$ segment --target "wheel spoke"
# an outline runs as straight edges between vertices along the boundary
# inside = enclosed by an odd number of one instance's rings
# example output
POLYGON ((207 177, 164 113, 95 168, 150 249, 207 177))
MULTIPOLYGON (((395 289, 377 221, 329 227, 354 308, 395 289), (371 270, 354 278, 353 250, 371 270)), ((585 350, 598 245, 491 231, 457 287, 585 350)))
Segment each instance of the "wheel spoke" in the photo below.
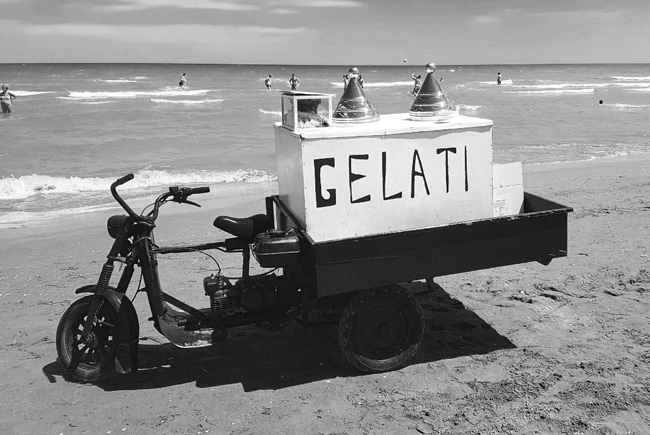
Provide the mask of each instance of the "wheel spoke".
POLYGON ((97 349, 92 349, 89 351, 89 355, 88 362, 92 364, 96 364, 99 362, 98 353, 97 349))
POLYGON ((81 349, 78 349, 78 353, 80 356, 84 354, 89 347, 89 345, 85 343, 81 349))
POLYGON ((105 321, 106 320, 99 320, 98 323, 99 325, 110 328, 114 328, 115 326, 115 325, 105 321))

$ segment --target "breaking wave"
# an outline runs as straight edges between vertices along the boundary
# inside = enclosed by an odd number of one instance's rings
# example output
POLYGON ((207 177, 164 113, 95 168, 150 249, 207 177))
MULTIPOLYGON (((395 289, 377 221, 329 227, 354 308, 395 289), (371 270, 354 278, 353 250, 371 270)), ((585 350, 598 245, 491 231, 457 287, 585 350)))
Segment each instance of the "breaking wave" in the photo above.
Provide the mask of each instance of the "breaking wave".
POLYGON ((31 96, 47 94, 53 93, 54 92, 46 91, 12 91, 15 95, 20 97, 31 96))
POLYGON ((650 81, 650 76, 635 77, 617 76, 612 76, 611 78, 612 80, 629 81, 650 81))
POLYGON ((61 99, 80 101, 91 100, 116 99, 153 98, 180 96, 193 96, 204 95, 210 92, 210 90, 185 90, 178 88, 170 88, 166 89, 153 91, 89 91, 69 92, 68 97, 57 97, 61 99))
POLYGON ((216 99, 194 100, 178 100, 162 99, 152 98, 151 101, 156 103, 171 104, 180 104, 193 105, 200 104, 213 103, 222 102, 224 99, 216 99))
MULTIPOLYGON (((364 88, 377 88, 396 87, 409 86, 413 86, 413 80, 409 81, 387 82, 378 82, 372 83, 364 82, 364 88)), ((339 83, 331 83, 332 86, 339 88, 343 88, 343 83, 342 81, 339 83)))
POLYGON ((281 111, 273 111, 261 109, 258 109, 260 113, 267 115, 273 115, 271 116, 281 117, 282 114, 281 111))
POLYGON ((545 94, 550 95, 573 94, 587 94, 594 93, 595 89, 591 88, 589 89, 555 89, 541 90, 519 91, 512 91, 507 93, 514 94, 526 94, 543 95, 545 94))
MULTIPOLYGON (((108 192, 112 183, 117 179, 113 177, 59 177, 44 175, 33 174, 16 177, 6 177, 0 178, 0 200, 10 200, 23 199, 37 195, 60 194, 72 195, 93 192, 108 192)), ((177 173, 159 170, 141 170, 136 173, 133 180, 120 188, 124 190, 132 190, 158 186, 166 186, 184 184, 213 184, 243 182, 248 183, 258 183, 276 180, 276 174, 257 170, 217 171, 200 171, 185 173, 177 173)))

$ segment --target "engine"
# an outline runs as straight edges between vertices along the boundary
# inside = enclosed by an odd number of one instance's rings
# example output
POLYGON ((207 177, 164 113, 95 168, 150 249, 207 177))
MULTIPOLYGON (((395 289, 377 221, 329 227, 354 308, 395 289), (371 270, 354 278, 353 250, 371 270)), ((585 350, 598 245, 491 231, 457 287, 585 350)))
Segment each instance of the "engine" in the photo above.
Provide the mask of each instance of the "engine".
POLYGON ((203 284, 205 292, 210 298, 210 304, 212 312, 227 314, 233 313, 241 309, 248 311, 255 311, 265 308, 277 305, 277 288, 276 284, 277 278, 275 275, 268 275, 260 277, 253 277, 240 280, 233 286, 225 276, 218 274, 204 278, 203 284))
POLYGON ((212 312, 223 312, 225 313, 237 311, 241 306, 241 299, 239 289, 233 287, 227 278, 219 274, 204 278, 203 283, 205 294, 210 297, 210 304, 212 312))

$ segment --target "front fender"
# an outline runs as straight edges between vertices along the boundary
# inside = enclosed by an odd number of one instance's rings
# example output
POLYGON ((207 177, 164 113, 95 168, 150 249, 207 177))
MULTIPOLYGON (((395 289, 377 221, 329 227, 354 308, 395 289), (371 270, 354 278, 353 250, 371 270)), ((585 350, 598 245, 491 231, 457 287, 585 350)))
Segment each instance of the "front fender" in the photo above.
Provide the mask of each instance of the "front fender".
MULTIPOLYGON (((118 343, 115 362, 115 368, 117 372, 123 374, 136 372, 138 368, 138 357, 139 323, 137 314, 130 300, 126 297, 124 293, 118 293, 115 288, 109 286, 106 291, 104 298, 115 310, 118 314, 118 343)), ((90 293, 94 293, 96 285, 86 285, 75 290, 75 294, 90 293)))

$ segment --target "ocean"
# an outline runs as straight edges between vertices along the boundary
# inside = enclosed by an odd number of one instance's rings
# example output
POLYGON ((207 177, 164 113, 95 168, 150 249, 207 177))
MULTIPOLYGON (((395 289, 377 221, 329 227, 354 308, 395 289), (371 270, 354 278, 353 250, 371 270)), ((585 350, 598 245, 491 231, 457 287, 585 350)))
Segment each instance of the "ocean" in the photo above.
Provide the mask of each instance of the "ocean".
MULTIPOLYGON (((120 189, 129 197, 155 196, 171 185, 209 185, 213 190, 243 183, 267 183, 276 180, 273 123, 280 121, 280 96, 293 72, 301 80, 298 90, 336 94, 334 104, 342 94, 342 77, 350 66, 357 66, 364 78, 366 95, 380 114, 407 112, 413 102, 411 73, 425 74, 424 65, 370 66, 195 65, 158 64, 0 64, 0 81, 8 84, 15 95, 14 114, 0 114, 0 228, 19 228, 33 221, 66 213, 81 213, 115 205, 108 190, 114 180, 132 171, 136 178, 120 189), (265 89, 264 78, 273 74, 273 91, 265 89), (177 86, 182 73, 187 73, 187 89, 177 86)), ((650 153, 650 64, 582 64, 578 65, 537 65, 439 66, 435 74, 445 92, 463 115, 493 119, 494 163, 519 162, 526 164, 541 164, 650 153), (497 71, 502 73, 503 84, 496 85, 497 71)))

